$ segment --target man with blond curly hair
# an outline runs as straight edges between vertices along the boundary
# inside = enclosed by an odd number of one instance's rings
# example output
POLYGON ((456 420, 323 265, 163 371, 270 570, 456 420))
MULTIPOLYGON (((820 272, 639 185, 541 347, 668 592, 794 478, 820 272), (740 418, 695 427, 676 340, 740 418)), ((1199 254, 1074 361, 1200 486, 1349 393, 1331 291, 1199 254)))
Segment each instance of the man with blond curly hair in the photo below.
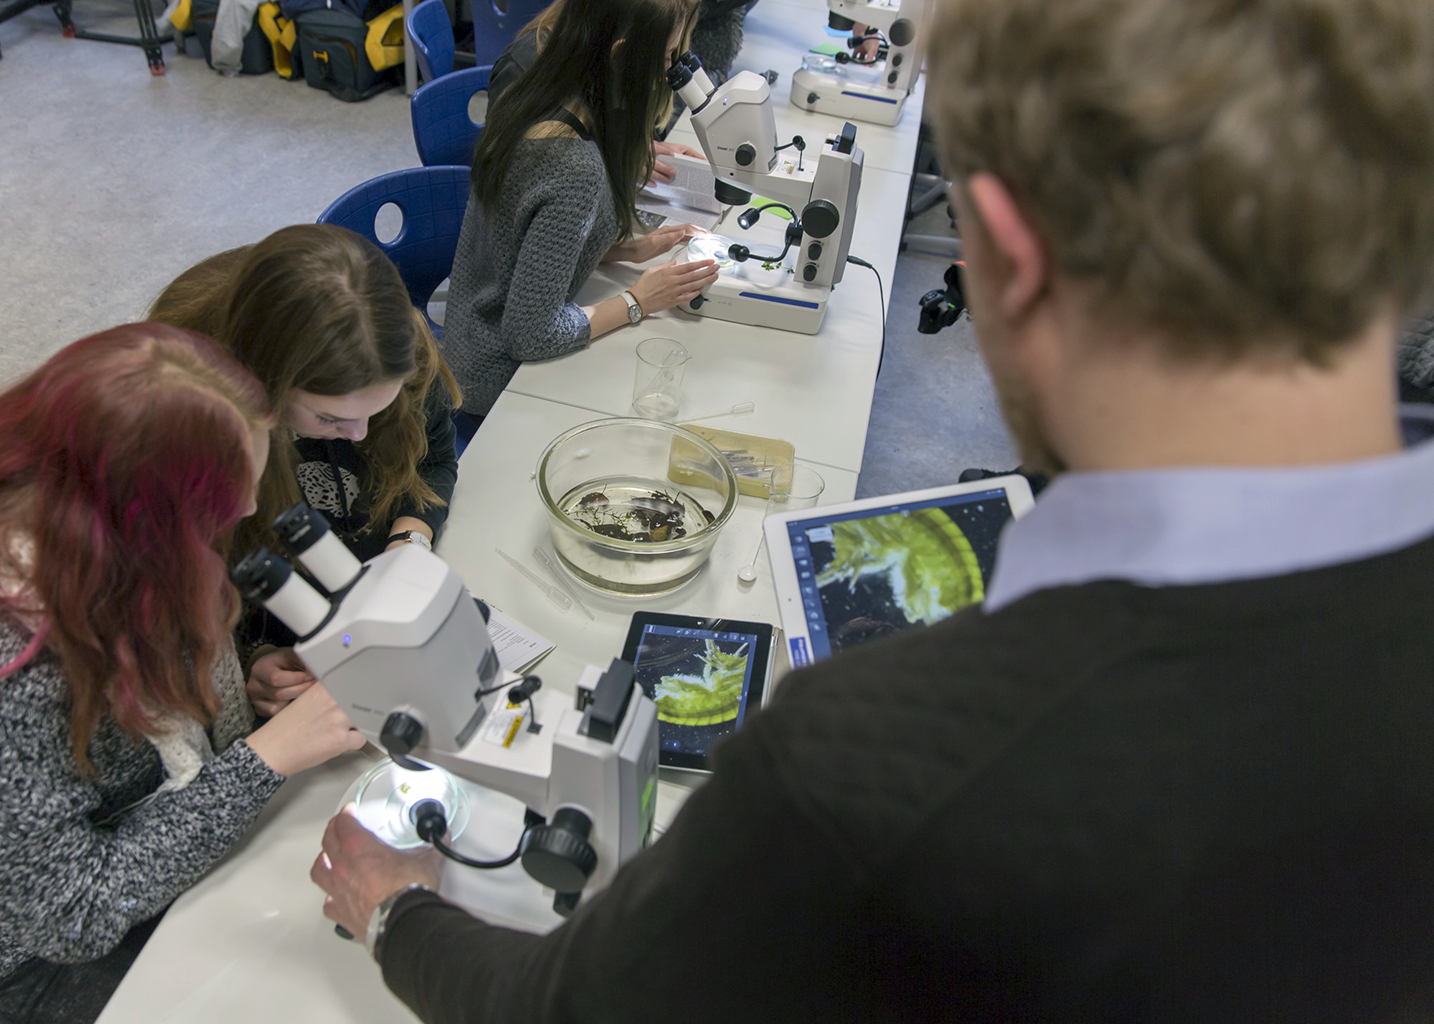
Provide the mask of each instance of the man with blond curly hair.
POLYGON ((1434 260, 1434 6, 1427 0, 944 0, 930 33, 928 103, 944 147, 968 262, 965 288, 981 345, 1027 465, 1058 475, 1028 517, 1007 527, 985 603, 932 628, 873 643, 788 677, 771 706, 718 750, 714 778, 692 797, 666 835, 553 933, 540 939, 487 926, 410 883, 437 886, 432 859, 390 852, 345 814, 332 821, 312 875, 329 893, 328 914, 360 934, 373 923, 384 980, 426 1020, 1001 1021, 1408 1021, 1434 1019, 1434 442, 1405 447, 1395 398, 1395 336, 1404 315, 1429 301, 1434 260))

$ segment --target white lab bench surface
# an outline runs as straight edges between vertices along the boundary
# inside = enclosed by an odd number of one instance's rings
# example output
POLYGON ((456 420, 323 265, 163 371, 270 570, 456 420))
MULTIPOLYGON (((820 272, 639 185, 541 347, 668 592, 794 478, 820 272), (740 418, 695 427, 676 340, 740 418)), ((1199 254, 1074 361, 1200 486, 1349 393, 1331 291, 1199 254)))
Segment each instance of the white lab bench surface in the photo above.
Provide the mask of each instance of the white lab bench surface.
MULTIPOLYGON (((759 558, 757 582, 740 584, 736 571, 750 561, 759 541, 764 501, 743 496, 698 578, 671 594, 641 599, 605 595, 572 581, 596 618, 589 620, 575 607, 563 612, 495 552, 499 548, 533 568, 532 548, 548 544, 548 526, 532 475, 547 443, 576 424, 629 412, 637 342, 651 336, 675 337, 691 350, 678 422, 754 402, 754 414, 704 421, 708 426, 785 439, 826 479, 823 505, 854 497, 881 346, 881 320, 876 283, 867 269, 848 264, 817 335, 801 335, 669 311, 599 339, 583 353, 521 367, 463 455, 449 519, 436 551, 460 572, 470 590, 558 646, 535 669, 549 688, 570 694, 585 664, 605 665, 620 652, 632 612, 640 609, 780 622, 767 559, 759 558)), ((410 1013, 386 989, 361 944, 339 941, 321 910, 324 896, 307 877, 326 824, 350 785, 373 761, 371 748, 288 780, 248 835, 214 870, 175 902, 100 1018, 101 1024, 284 1021, 324 1024, 411 1021, 410 1013)), ((889 296, 916 147, 923 92, 919 85, 898 125, 890 128, 857 122, 857 142, 867 155, 851 252, 879 268, 889 296)), ((780 137, 802 134, 811 142, 840 130, 841 120, 793 107, 788 100, 791 78, 807 48, 825 41, 826 5, 815 0, 764 0, 751 12, 737 68, 781 73, 772 95, 780 137)), ((638 268, 604 264, 579 294, 582 302, 605 298, 636 280, 638 268)), ((674 817, 697 778, 664 771, 656 809, 660 830, 674 817)), ((672 138, 696 145, 683 121, 672 138)), ((504 870, 534 886, 516 865, 504 870)))

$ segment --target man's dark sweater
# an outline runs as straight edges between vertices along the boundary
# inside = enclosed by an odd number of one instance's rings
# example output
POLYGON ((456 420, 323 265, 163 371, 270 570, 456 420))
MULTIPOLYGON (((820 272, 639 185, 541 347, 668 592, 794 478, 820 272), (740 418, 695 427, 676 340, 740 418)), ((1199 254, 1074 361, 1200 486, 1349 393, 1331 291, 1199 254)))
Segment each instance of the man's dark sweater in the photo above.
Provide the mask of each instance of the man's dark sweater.
POLYGON ((989 614, 973 608, 938 626, 864 647, 786 680, 773 704, 719 750, 714 778, 692 797, 667 834, 552 935, 537 938, 487 926, 425 892, 402 897, 391 918, 381 965, 388 985, 426 1021, 863 1020, 1076 1021, 1397 1021, 1434 1015, 1434 664, 1427 650, 1434 613, 1434 540, 1386 555, 1277 578, 1156 589, 1107 581, 1039 591, 989 614))

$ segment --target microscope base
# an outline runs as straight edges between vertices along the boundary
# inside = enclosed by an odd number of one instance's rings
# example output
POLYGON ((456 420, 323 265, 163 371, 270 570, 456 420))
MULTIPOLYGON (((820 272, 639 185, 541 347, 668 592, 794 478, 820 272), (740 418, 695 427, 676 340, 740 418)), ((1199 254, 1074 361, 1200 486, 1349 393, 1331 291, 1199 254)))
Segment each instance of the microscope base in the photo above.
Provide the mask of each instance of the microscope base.
MULTIPOLYGON (((552 930, 565 920, 552 909, 553 893, 527 875, 520 863, 494 870, 478 870, 445 860, 440 895, 489 923, 539 934, 552 930)), ((524 829, 525 806, 521 801, 460 778, 455 779, 468 795, 471 811, 468 825, 453 845, 458 852, 477 859, 494 859, 504 856, 515 846, 524 829)), ((358 779, 348 788, 339 804, 340 809, 356 797, 358 779)))
POLYGON ((687 303, 679 308, 693 314, 732 322, 772 328, 811 335, 819 332, 830 292, 827 288, 790 284, 773 287, 754 286, 747 281, 722 275, 705 293, 698 309, 687 303))
POLYGON ((897 124, 901 117, 907 96, 906 92, 853 82, 837 76, 799 69, 792 76, 791 101, 794 106, 842 118, 889 126, 897 124))

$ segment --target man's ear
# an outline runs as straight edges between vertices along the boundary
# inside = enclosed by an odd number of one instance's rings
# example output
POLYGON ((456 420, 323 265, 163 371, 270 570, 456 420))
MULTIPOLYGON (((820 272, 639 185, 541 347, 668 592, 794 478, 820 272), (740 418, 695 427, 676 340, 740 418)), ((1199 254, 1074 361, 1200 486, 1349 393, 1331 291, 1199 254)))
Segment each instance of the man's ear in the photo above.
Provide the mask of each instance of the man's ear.
POLYGON ((1012 320, 1022 319, 1049 286, 1050 269, 1047 254, 1041 239, 1003 182, 989 172, 978 172, 966 181, 966 191, 972 206, 991 244, 1002 259, 1003 280, 995 297, 1003 317, 1012 320))

